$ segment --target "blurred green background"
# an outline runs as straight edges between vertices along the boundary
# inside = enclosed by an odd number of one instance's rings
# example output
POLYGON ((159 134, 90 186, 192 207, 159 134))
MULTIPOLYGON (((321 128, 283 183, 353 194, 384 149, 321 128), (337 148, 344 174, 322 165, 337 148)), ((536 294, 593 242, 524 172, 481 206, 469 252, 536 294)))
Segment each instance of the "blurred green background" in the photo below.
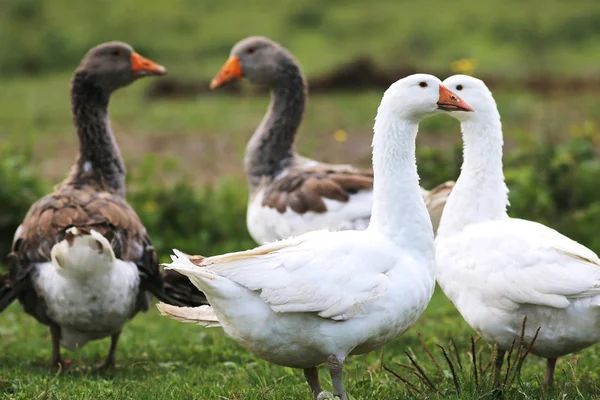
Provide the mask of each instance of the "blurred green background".
MULTIPOLYGON (((163 261, 173 248, 208 255, 253 247, 244 223, 247 195, 242 163, 245 144, 265 113, 269 98, 266 93, 243 90, 237 94, 207 91, 207 83, 227 58, 232 45, 248 35, 265 35, 287 47, 297 58, 311 82, 322 82, 358 60, 395 81, 411 71, 434 73, 442 79, 459 72, 483 78, 492 89, 502 115, 505 137, 505 173, 510 191, 511 215, 544 223, 600 252, 600 157, 600 2, 596 0, 454 1, 269 0, 153 0, 0 0, 0 255, 7 254, 15 230, 31 204, 65 176, 79 148, 71 122, 68 91, 70 75, 89 48, 103 41, 120 40, 130 43, 138 52, 168 67, 169 77, 145 79, 115 93, 111 103, 111 122, 128 168, 128 198, 146 225, 163 261), (180 89, 169 95, 157 95, 165 82, 180 89)), ((0 388, 14 398, 154 398, 159 390, 167 398, 193 398, 204 390, 222 398, 280 398, 307 393, 299 373, 260 362, 225 338, 220 331, 206 331, 162 319, 154 313, 138 317, 124 333, 121 363, 131 366, 114 381, 97 379, 84 369, 64 379, 45 378, 49 341, 46 330, 13 305, 0 322, 0 388), (231 384, 232 365, 237 365, 235 385, 231 384), (284 385, 291 381, 296 385, 291 393, 284 385), (170 383, 160 381, 166 372, 170 383), (26 335, 32 342, 18 340, 26 335)), ((299 152, 319 160, 369 167, 373 119, 384 89, 381 84, 358 84, 367 72, 358 69, 344 90, 314 90, 297 141, 299 152)), ((461 136, 457 121, 441 115, 423 122, 418 139, 418 166, 424 188, 458 177, 461 160, 461 136)), ((472 332, 439 291, 415 329, 422 329, 429 344, 442 343, 452 334, 465 347, 472 332)), ((371 354, 352 363, 350 387, 355 393, 390 398, 406 395, 378 366, 380 356, 371 354)), ((597 378, 598 355, 591 349, 570 359, 573 373, 570 396, 592 397, 600 392, 594 381, 581 393, 577 385, 597 378)), ((402 352, 409 346, 419 346, 414 334, 407 334, 386 348, 386 361, 407 362, 402 352)), ((79 356, 87 366, 90 357, 102 358, 106 344, 90 344, 79 356)), ((530 374, 541 374, 544 368, 539 360, 530 374)))
MULTIPOLYGON (((443 78, 457 72, 483 77, 492 87, 502 114, 506 139, 506 175, 511 185, 512 214, 548 223, 600 251, 600 239, 590 235, 600 223, 600 192, 594 188, 600 177, 600 165, 595 157, 599 138, 600 1, 435 1, 424 4, 412 1, 306 0, 284 1, 195 1, 99 0, 87 3, 62 0, 3 0, 0 4, 0 253, 5 254, 15 228, 31 202, 64 177, 76 155, 77 143, 71 124, 68 96, 70 75, 88 48, 109 39, 129 42, 142 54, 168 67, 168 78, 145 79, 116 93, 111 104, 111 120, 129 170, 129 197, 144 220, 163 257, 174 247, 209 254, 252 246, 245 228, 245 187, 241 161, 246 143, 267 107, 268 97, 265 93, 237 96, 204 90, 237 41, 249 35, 265 35, 281 43, 296 55, 311 82, 335 73, 336 69, 360 59, 395 81, 403 71, 431 72, 443 78), (196 92, 166 97, 148 95, 166 81, 197 88, 196 92)), ((311 98, 297 142, 300 152, 320 160, 369 166, 372 121, 383 90, 382 85, 351 87, 341 90, 321 90, 311 98)), ((420 174, 426 187, 457 177, 460 163, 460 139, 458 123, 450 118, 439 117, 425 121, 421 128, 418 150, 420 174)))
POLYGON ((551 0, 473 2, 466 0, 421 2, 388 0, 368 2, 357 0, 286 0, 274 2, 267 0, 242 1, 238 0, 210 1, 184 0, 158 1, 136 0, 99 0, 91 2, 74 2, 67 0, 3 0, 0 5, 0 71, 4 77, 70 71, 89 47, 104 41, 118 39, 129 42, 141 51, 164 62, 174 74, 212 75, 234 42, 248 35, 266 35, 284 44, 296 54, 309 74, 321 71, 359 55, 367 55, 383 65, 413 65, 423 70, 444 68, 461 58, 474 58, 481 74, 520 75, 543 72, 570 75, 596 75, 600 53, 600 11, 597 0, 568 2, 551 0))

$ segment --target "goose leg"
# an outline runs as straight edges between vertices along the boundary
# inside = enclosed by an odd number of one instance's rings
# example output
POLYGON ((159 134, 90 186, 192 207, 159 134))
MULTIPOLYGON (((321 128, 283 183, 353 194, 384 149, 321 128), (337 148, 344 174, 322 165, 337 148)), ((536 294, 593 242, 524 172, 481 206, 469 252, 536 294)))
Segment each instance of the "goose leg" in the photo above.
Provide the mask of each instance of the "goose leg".
POLYGON ((495 366, 494 377, 494 387, 497 387, 496 388, 500 386, 501 378, 502 367, 506 351, 498 348, 495 363, 494 368, 495 366))
POLYGON ((61 368, 66 369, 70 365, 71 361, 69 360, 62 360, 60 352, 60 348, 61 330, 59 326, 51 322, 50 327, 50 331, 52 339, 52 350, 51 367, 53 370, 57 370, 61 368))
POLYGON ((344 360, 332 355, 328 356, 328 365, 333 385, 334 396, 338 396, 341 400, 348 400, 347 394, 346 394, 343 382, 343 366, 344 360))
POLYGON ((554 373, 556 365, 557 359, 558 358, 548 358, 547 361, 547 368, 544 381, 544 385, 547 387, 551 387, 553 385, 554 379, 554 373))
POLYGON ((99 367, 99 368, 104 369, 111 368, 116 366, 115 359, 116 350, 121 331, 120 331, 112 335, 111 336, 111 343, 108 355, 106 359, 99 367))
POLYGON ((316 400, 321 390, 321 386, 320 386, 318 370, 315 366, 312 368, 308 368, 303 370, 306 380, 313 394, 316 400))

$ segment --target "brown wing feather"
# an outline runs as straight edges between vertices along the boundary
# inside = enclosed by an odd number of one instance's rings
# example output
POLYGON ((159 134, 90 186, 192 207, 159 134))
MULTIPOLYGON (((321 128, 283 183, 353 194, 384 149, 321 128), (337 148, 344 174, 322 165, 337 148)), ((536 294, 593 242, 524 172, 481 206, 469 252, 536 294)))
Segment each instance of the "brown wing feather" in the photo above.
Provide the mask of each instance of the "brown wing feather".
MULTIPOLYGON (((49 261, 52 246, 64 239, 65 231, 72 226, 87 230, 95 230, 106 237, 110 242, 116 257, 124 261, 134 262, 139 268, 141 279, 141 288, 138 300, 138 310, 147 310, 150 304, 147 290, 163 301, 179 305, 201 305, 194 299, 190 299, 191 304, 180 300, 181 296, 175 299, 165 294, 163 279, 158 263, 156 254, 145 229, 136 213, 120 195, 104 192, 98 192, 95 187, 87 186, 76 188, 61 185, 55 192, 44 197, 31 206, 15 238, 9 260, 10 285, 21 301, 26 311, 35 316, 41 323, 48 323, 47 317, 43 311, 44 307, 33 289, 30 275, 36 263, 49 261)), ((10 302, 0 297, 0 312, 10 302)), ((171 285, 170 292, 176 291, 179 287, 171 285)), ((182 291, 186 293, 189 289, 186 284, 182 291)))
MULTIPOLYGON (((21 230, 13 245, 13 251, 17 254, 21 264, 44 262, 50 260, 50 251, 53 246, 64 238, 65 230, 74 225, 87 230, 95 230, 107 237, 113 246, 116 257, 126 261, 136 262, 141 259, 144 251, 144 243, 147 236, 145 229, 136 213, 121 196, 104 192, 94 192, 92 188, 85 187, 78 189, 67 187, 44 197, 33 205, 28 212, 21 226, 21 230)), ((154 267, 158 272, 158 265, 154 267)))
POLYGON ((347 202, 351 195, 363 190, 371 190, 373 185, 373 171, 359 170, 350 168, 322 164, 316 167, 306 168, 301 166, 290 168, 285 175, 265 184, 262 205, 277 209, 281 214, 289 207, 295 212, 301 214, 308 212, 324 213, 328 210, 322 198, 336 200, 342 202, 347 202))

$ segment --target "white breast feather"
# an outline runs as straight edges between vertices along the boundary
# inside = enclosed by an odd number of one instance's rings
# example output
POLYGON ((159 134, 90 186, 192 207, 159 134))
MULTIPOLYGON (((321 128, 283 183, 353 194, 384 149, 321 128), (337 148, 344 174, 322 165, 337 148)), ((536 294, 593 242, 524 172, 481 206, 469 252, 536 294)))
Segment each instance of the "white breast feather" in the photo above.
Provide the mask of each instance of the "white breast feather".
POLYGON ((62 344, 67 348, 73 350, 84 345, 87 341, 105 337, 120 330, 124 324, 133 314, 138 293, 140 280, 138 268, 134 263, 118 260, 108 274, 96 277, 88 281, 80 281, 70 280, 57 273, 55 266, 49 262, 37 264, 36 269, 35 285, 38 292, 44 299, 47 307, 49 316, 62 328, 62 344))

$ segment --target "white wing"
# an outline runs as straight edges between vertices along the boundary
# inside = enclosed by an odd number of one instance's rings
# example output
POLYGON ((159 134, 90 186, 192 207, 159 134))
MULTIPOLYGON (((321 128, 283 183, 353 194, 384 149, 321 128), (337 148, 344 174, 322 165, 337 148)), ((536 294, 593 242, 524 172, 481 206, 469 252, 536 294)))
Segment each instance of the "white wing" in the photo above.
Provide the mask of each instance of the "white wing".
POLYGON ((466 228, 459 234, 450 238, 440 238, 436 243, 436 256, 439 274, 452 273, 460 273, 462 282, 472 289, 477 285, 483 299, 498 302, 497 306, 504 308, 514 308, 524 304, 529 304, 561 308, 568 307, 572 298, 592 297, 600 294, 600 261, 595 253, 578 243, 543 225, 529 221, 514 219, 494 221, 473 225, 466 228), (445 270, 445 265, 452 265, 451 269, 445 270))
MULTIPOLYGON (((204 259, 199 267, 192 268, 177 260, 169 266, 187 275, 201 275, 199 279, 210 280, 210 275, 224 277, 252 291, 260 292, 260 297, 276 312, 316 312, 320 317, 341 320, 366 313, 372 301, 385 294, 390 282, 387 272, 394 267, 399 260, 400 255, 391 244, 382 238, 365 232, 348 231, 335 233, 320 231, 306 234, 299 237, 262 246, 252 250, 204 259)), ((214 289, 216 279, 211 283, 214 289)))

